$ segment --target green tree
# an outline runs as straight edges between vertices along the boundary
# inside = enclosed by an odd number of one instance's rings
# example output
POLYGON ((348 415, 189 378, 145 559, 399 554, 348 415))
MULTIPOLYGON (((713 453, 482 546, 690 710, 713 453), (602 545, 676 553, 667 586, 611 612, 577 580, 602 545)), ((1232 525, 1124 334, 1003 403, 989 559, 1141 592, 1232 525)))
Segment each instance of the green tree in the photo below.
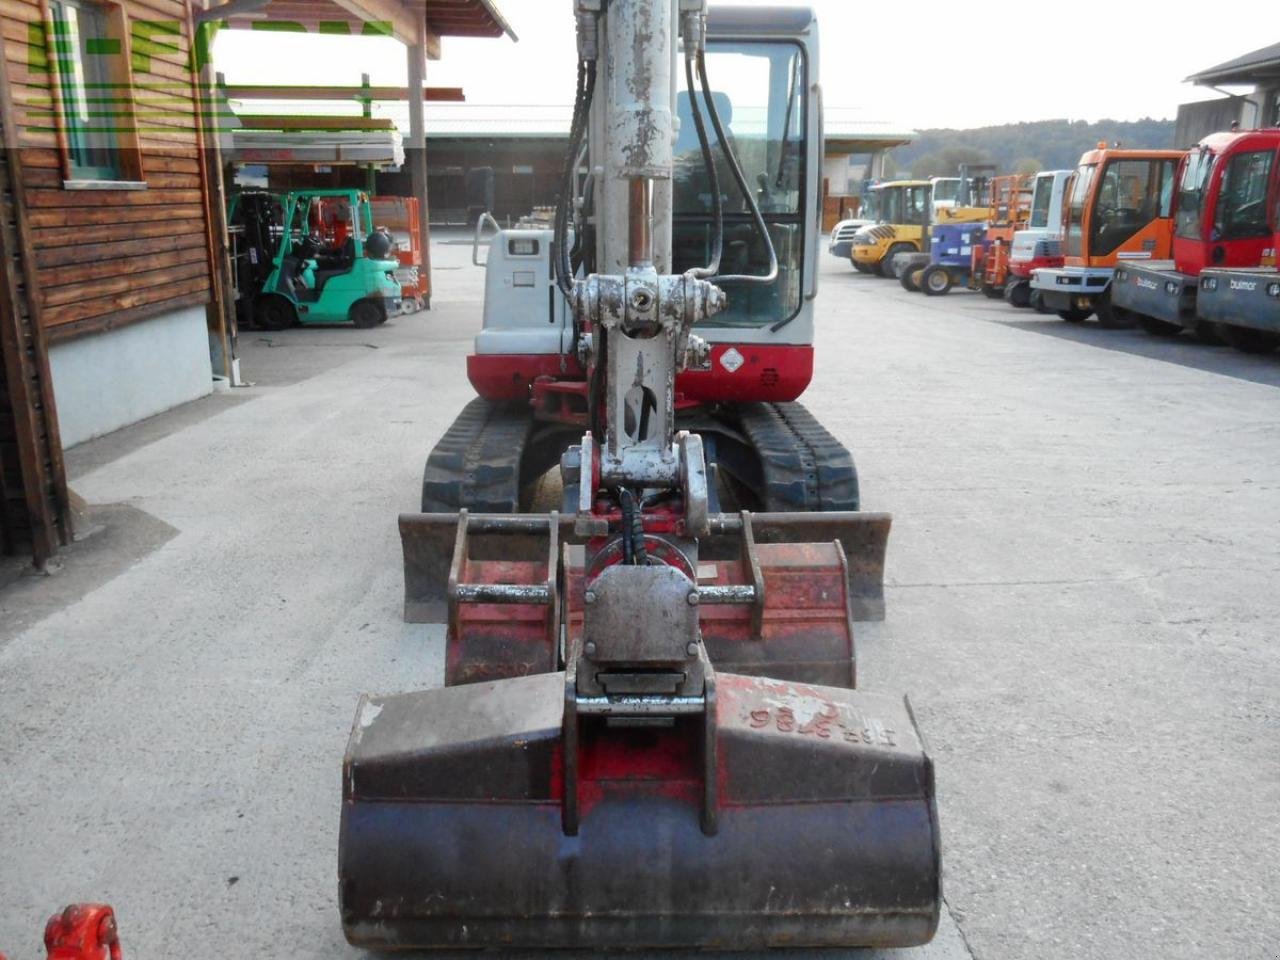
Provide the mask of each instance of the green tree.
POLYGON ((910 164, 913 175, 923 178, 938 176, 957 176, 961 166, 973 167, 990 164, 994 161, 989 153, 981 149, 963 145, 949 145, 933 153, 926 154, 910 164))
POLYGON ((929 129, 921 131, 914 142, 894 149, 892 154, 901 169, 908 169, 920 175, 955 175, 957 162, 992 162, 1003 173, 1014 171, 1021 160, 1035 157, 1045 169, 1073 169, 1084 151, 1094 149, 1099 141, 1118 143, 1130 148, 1166 148, 1172 145, 1175 126, 1174 121, 1145 118, 1137 121, 1103 120, 1093 123, 1063 119, 1016 123, 972 129, 929 129))
POLYGON ((1033 175, 1040 172, 1043 168, 1043 164, 1037 159, 1033 157, 1022 157, 1014 163, 1012 173, 1020 175, 1033 175))

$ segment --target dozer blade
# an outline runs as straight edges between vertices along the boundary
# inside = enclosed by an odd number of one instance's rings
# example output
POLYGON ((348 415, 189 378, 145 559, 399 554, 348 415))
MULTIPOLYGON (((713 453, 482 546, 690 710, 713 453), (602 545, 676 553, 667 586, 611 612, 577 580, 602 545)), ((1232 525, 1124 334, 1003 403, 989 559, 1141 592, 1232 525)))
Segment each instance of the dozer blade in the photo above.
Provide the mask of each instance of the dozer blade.
MULTIPOLYGON (((840 542, 847 562, 849 605, 854 621, 883 621, 885 612, 883 579, 888 538, 892 522, 890 514, 861 512, 833 512, 825 513, 758 513, 749 515, 757 544, 840 542)), ((447 623, 449 608, 448 586, 459 529, 460 514, 402 514, 399 519, 404 563, 405 595, 404 620, 413 623, 447 623)), ((528 563, 546 562, 549 515, 507 515, 473 514, 468 517, 470 542, 476 559, 528 563)), ((740 555, 743 515, 728 514, 711 517, 711 535, 700 542, 701 554, 708 559, 733 559, 740 555)), ((562 544, 580 544, 571 515, 558 517, 558 541, 562 544)))
POLYGON ((940 860, 932 768, 906 702, 852 691, 719 673, 707 727, 686 716, 664 727, 613 727, 600 720, 579 729, 567 720, 565 673, 551 673, 361 701, 346 754, 339 860, 340 904, 346 936, 353 944, 380 949, 490 948, 640 948, 903 947, 926 943, 936 929, 940 905, 940 860))

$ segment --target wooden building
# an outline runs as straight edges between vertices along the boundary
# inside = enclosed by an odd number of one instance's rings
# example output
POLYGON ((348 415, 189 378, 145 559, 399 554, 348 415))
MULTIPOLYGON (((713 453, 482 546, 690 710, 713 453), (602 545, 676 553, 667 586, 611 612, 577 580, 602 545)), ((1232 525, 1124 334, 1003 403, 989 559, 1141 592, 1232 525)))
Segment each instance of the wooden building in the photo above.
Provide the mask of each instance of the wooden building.
MULTIPOLYGON (((236 0, 211 9, 194 8, 185 0, 0 0, 0 321, 0 551, 29 552, 40 566, 72 533, 62 449, 209 393, 216 377, 229 373, 233 317, 229 306, 224 217, 216 138, 208 116, 212 78, 205 21, 213 24, 247 17, 362 29, 369 25, 404 42, 408 52, 411 108, 422 144, 422 91, 426 59, 439 57, 441 36, 501 36, 509 30, 490 0, 236 0)), ((414 182, 426 196, 426 154, 419 148, 409 160, 414 182)))
POLYGON ((211 391, 210 336, 226 336, 218 296, 218 242, 202 127, 190 9, 180 0, 1 0, 0 114, 5 128, 0 170, 6 201, 2 238, 7 274, 0 309, 8 422, 0 430, 0 457, 3 461, 5 549, 12 553, 26 542, 39 564, 71 534, 61 444, 86 440, 211 391))
POLYGON ((1180 149, 1190 147, 1209 134, 1231 128, 1233 124, 1245 129, 1275 127, 1280 126, 1280 43, 1275 43, 1190 75, 1186 81, 1225 95, 1219 98, 1180 105, 1178 110, 1174 145, 1180 149))

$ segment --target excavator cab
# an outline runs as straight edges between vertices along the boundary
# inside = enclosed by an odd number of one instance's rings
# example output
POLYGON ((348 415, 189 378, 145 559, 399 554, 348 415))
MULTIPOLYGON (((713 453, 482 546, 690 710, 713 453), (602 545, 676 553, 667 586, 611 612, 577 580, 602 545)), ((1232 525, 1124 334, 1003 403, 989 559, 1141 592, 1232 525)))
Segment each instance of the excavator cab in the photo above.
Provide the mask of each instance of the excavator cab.
MULTIPOLYGON (((675 373, 676 416, 681 426, 704 436, 717 509, 832 516, 857 511, 860 505, 854 456, 799 402, 814 372, 814 301, 817 296, 822 160, 818 23, 811 9, 784 7, 727 7, 708 10, 705 39, 706 103, 699 78, 679 68, 665 97, 673 119, 673 177, 654 186, 655 261, 677 274, 706 261, 721 234, 721 284, 727 295, 727 310, 698 322, 697 335, 709 345, 706 355, 675 373), (734 279, 768 273, 771 247, 777 261, 776 276, 764 283, 734 279), (709 158, 702 153, 697 116, 710 143, 709 158), (738 187, 728 156, 741 168, 746 189, 738 187), (714 105, 722 131, 713 130, 706 104, 714 105), (755 224, 753 204, 764 220, 764 231, 755 224)), ((547 509, 535 496, 554 487, 562 458, 580 438, 591 414, 585 355, 588 339, 553 283, 557 246, 553 229, 525 225, 484 235, 480 218, 473 258, 485 271, 485 316, 466 367, 477 395, 430 454, 424 472, 421 513, 452 516, 462 509, 487 513, 547 509), (488 466, 483 472, 468 467, 479 460, 488 466)), ((596 238, 620 205, 585 159, 578 159, 572 189, 582 200, 570 213, 568 251, 574 276, 588 276, 606 267, 597 261, 596 238)), ((845 529, 842 541, 863 550, 849 568, 859 616, 877 617, 882 609, 883 540, 845 529)), ((431 588, 427 561, 408 563, 405 571, 414 596, 427 597, 431 588)), ((421 549, 437 549, 440 541, 421 539, 421 549)), ((927 205, 928 181, 916 200, 927 205)))
MULTIPOLYGON (((679 373, 678 388, 684 405, 748 402, 793 402, 808 387, 813 371, 813 303, 818 287, 818 237, 821 225, 822 145, 817 21, 809 8, 728 7, 709 10, 706 43, 707 72, 718 85, 711 91, 729 146, 740 164, 768 227, 779 265, 777 280, 768 285, 726 284, 731 304, 725 313, 702 323, 698 332, 712 347, 708 364, 679 373)), ((533 400, 539 419, 557 419, 566 409, 584 413, 569 384, 585 382, 570 316, 559 298, 548 298, 553 232, 536 226, 498 231, 484 242, 488 254, 475 259, 487 269, 484 323, 468 362, 468 375, 479 397, 491 402, 533 400)), ((734 185, 724 156, 715 149, 713 170, 704 163, 687 92, 687 78, 680 75, 672 91, 676 131, 671 211, 671 247, 658 256, 676 272, 706 260, 716 219, 712 180, 716 181, 724 219, 724 266, 736 276, 762 272, 768 265, 767 253, 741 191, 734 185)), ((573 229, 584 237, 579 269, 589 275, 596 215, 604 201, 599 185, 595 184, 573 229)))

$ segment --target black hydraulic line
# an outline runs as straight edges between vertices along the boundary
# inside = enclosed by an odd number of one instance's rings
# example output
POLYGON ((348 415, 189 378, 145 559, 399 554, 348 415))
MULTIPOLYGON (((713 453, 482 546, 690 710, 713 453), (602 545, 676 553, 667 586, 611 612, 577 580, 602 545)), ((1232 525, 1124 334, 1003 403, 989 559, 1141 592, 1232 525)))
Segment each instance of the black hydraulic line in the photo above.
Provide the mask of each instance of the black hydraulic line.
POLYGON ((698 73, 703 96, 722 151, 740 191, 747 201, 757 229, 765 243, 769 254, 770 271, 763 275, 740 275, 720 276, 713 278, 722 283, 732 282, 768 285, 776 282, 779 272, 779 264, 775 248, 758 204, 733 153, 713 99, 706 67, 705 53, 699 52, 697 59, 698 73))
POLYGON ((557 286, 566 298, 572 294, 572 280, 564 266, 566 260, 567 228, 570 206, 573 201, 572 181, 573 167, 578 153, 575 142, 581 118, 582 103, 586 81, 586 63, 580 59, 578 66, 573 115, 567 156, 562 171, 561 182, 553 230, 553 242, 554 246, 553 269, 557 286))
POLYGON ((561 174, 560 189, 553 227, 553 243, 552 271, 557 287, 567 299, 572 294, 572 282, 563 265, 567 235, 567 222, 569 205, 572 201, 571 177, 573 164, 578 157, 574 142, 580 121, 581 105, 585 86, 586 64, 581 59, 578 64, 578 71, 568 153, 561 174))
POLYGON ((636 565, 645 566, 649 563, 645 541, 643 522, 643 512, 638 507, 634 512, 632 519, 632 531, 631 535, 632 545, 633 561, 636 565))
POLYGON ((694 78, 694 56, 686 56, 685 60, 687 95, 701 150, 704 165, 707 171, 712 198, 713 226, 711 259, 707 266, 693 271, 696 276, 703 279, 713 277, 719 272, 723 251, 724 224, 723 203, 719 178, 697 95, 694 78))
POLYGON ((636 504, 633 491, 623 486, 619 491, 619 500, 622 516, 621 531, 623 551, 623 564, 630 565, 635 564, 634 547, 634 521, 636 514, 636 504))
POLYGON ((581 153, 596 81, 596 61, 579 61, 578 67, 578 84, 569 147, 566 159, 554 228, 555 255, 553 261, 557 285, 566 298, 572 296, 573 286, 572 258, 568 241, 568 228, 572 207, 576 198, 575 186, 577 166, 581 153))
POLYGON ((618 495, 622 514, 622 536, 625 564, 647 566, 648 561, 643 522, 643 503, 629 487, 619 487, 618 495))

